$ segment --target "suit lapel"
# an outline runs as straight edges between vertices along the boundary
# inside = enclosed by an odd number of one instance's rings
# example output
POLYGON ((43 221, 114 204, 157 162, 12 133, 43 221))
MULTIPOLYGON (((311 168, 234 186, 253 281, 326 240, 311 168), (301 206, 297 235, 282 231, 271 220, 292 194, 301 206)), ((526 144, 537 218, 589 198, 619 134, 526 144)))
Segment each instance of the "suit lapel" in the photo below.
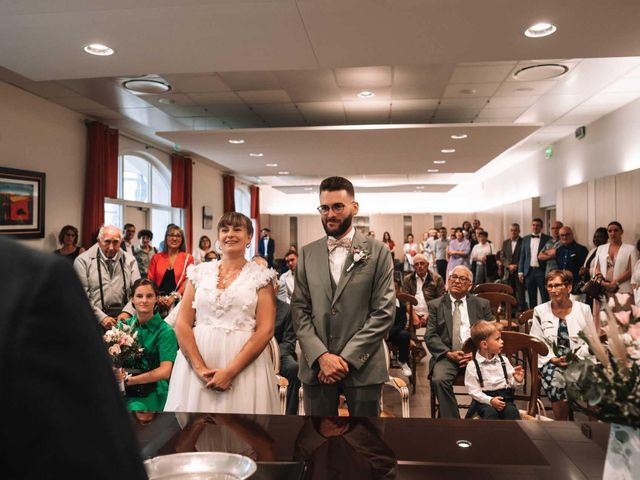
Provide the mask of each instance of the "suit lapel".
POLYGON ((312 272, 316 272, 320 273, 320 276, 326 295, 331 302, 333 296, 331 284, 328 250, 326 241, 326 237, 318 242, 314 251, 314 257, 316 260, 314 263, 312 272))
POLYGON ((352 247, 347 256, 338 285, 337 285, 335 294, 333 298, 332 307, 340 297, 344 289, 356 270, 356 266, 347 271, 353 263, 353 253, 354 249, 358 249, 361 251, 367 248, 367 242, 366 237, 363 236, 356 230, 353 238, 352 247))
POLYGON ((453 331, 453 327, 452 322, 453 324, 452 313, 452 304, 450 294, 446 293, 443 299, 442 305, 444 309, 444 317, 448 332, 449 332, 450 342, 452 341, 453 331))

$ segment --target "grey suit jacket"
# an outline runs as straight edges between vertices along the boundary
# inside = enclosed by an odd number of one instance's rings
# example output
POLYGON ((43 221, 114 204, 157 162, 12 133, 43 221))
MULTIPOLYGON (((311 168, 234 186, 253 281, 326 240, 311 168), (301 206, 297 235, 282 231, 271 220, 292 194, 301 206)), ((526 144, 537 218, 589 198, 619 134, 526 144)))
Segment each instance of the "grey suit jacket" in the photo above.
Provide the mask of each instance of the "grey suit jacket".
MULTIPOLYGON (((425 341, 432 356, 429 366, 430 374, 436 362, 444 355, 452 349, 452 304, 450 294, 444 296, 429 302, 428 307, 429 316, 425 336, 425 341)), ((467 296, 467 307, 469 318, 470 326, 481 320, 493 320, 490 304, 488 300, 474 296, 467 296)))
POLYGON ((352 245, 352 250, 347 257, 340 280, 333 295, 330 277, 329 256, 325 237, 303 247, 300 253, 296 270, 295 287, 291 304, 294 327, 303 354, 299 366, 299 378, 305 384, 317 384, 318 365, 317 360, 323 353, 328 352, 342 356, 350 365, 350 371, 343 383, 349 386, 363 386, 384 383, 388 378, 387 366, 382 344, 384 336, 394 322, 395 308, 395 296, 393 284, 393 266, 390 251, 382 242, 362 235, 356 231, 352 245), (353 252, 355 248, 368 252, 370 257, 355 264, 351 270, 347 271, 353 262, 353 252))

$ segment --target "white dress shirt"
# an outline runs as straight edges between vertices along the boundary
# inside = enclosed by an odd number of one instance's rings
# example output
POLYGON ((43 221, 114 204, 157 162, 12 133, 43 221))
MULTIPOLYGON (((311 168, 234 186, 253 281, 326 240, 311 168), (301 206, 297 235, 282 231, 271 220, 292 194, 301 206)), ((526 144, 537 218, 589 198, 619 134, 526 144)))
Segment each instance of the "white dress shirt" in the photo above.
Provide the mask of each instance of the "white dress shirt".
MULTIPOLYGON (((339 283, 344 265, 347 259, 349 252, 348 248, 342 247, 336 247, 329 255, 329 260, 330 272, 334 281, 336 285, 339 283)), ((352 242, 355 234, 355 229, 352 227, 349 233, 345 234, 345 238, 349 238, 352 242)))
MULTIPOLYGON (((461 346, 470 336, 470 323, 469 316, 467 308, 467 297, 465 297, 459 300, 463 303, 460 305, 461 313, 461 325, 460 329, 461 341, 461 346)), ((455 310, 455 303, 456 299, 451 295, 449 293, 452 304, 452 317, 455 310)), ((454 342, 452 337, 452 344, 454 342)))
POLYGON ((279 287, 278 292, 278 297, 280 300, 290 304, 291 302, 291 297, 294 289, 295 281, 295 276, 293 271, 289 270, 281 275, 278 282, 279 287))
POLYGON ((540 265, 538 259, 538 253, 540 240, 539 236, 538 238, 530 237, 530 267, 539 267, 540 265))
POLYGON ((417 305, 415 306, 414 310, 417 314, 426 315, 428 309, 427 306, 424 295, 422 291, 424 280, 420 276, 416 274, 416 292, 415 297, 417 301, 417 305))
POLYGON ((264 237, 263 238, 263 245, 265 257, 268 253, 268 246, 270 237, 268 236, 264 237))
POLYGON ((485 358, 480 352, 476 352, 475 357, 481 370, 484 385, 484 389, 480 384, 475 362, 471 361, 467 364, 465 375, 465 385, 467 386, 469 395, 475 400, 480 403, 489 405, 493 397, 486 394, 482 391, 492 391, 501 389, 512 388, 522 384, 524 382, 517 382, 513 376, 514 368, 505 356, 503 357, 507 374, 508 382, 505 378, 500 359, 498 355, 494 355, 492 359, 485 358))

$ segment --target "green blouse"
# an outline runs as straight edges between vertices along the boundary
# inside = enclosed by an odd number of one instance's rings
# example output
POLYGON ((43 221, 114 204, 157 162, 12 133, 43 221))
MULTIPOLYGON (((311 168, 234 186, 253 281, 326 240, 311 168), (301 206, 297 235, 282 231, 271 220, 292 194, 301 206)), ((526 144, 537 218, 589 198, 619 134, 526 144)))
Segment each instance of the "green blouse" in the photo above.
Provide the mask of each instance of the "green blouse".
MULTIPOLYGON (((177 340, 174 330, 157 313, 144 324, 140 325, 136 316, 130 318, 125 321, 127 325, 135 325, 132 332, 138 332, 138 341, 144 349, 143 357, 136 362, 135 368, 146 372, 158 368, 163 361, 175 362, 178 348, 177 340)), ((168 393, 168 379, 156 382, 156 390, 145 397, 126 398, 127 406, 129 410, 162 412, 164 408, 168 393)))

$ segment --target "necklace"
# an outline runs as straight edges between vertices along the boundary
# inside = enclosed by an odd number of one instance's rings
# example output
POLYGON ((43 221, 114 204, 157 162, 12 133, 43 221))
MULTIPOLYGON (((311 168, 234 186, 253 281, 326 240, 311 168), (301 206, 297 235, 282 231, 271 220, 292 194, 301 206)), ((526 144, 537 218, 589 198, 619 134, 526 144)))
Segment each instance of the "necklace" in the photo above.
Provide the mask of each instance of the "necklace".
POLYGON ((226 289, 229 284, 237 277, 244 267, 244 264, 241 268, 232 270, 224 275, 218 275, 218 289, 226 289))

